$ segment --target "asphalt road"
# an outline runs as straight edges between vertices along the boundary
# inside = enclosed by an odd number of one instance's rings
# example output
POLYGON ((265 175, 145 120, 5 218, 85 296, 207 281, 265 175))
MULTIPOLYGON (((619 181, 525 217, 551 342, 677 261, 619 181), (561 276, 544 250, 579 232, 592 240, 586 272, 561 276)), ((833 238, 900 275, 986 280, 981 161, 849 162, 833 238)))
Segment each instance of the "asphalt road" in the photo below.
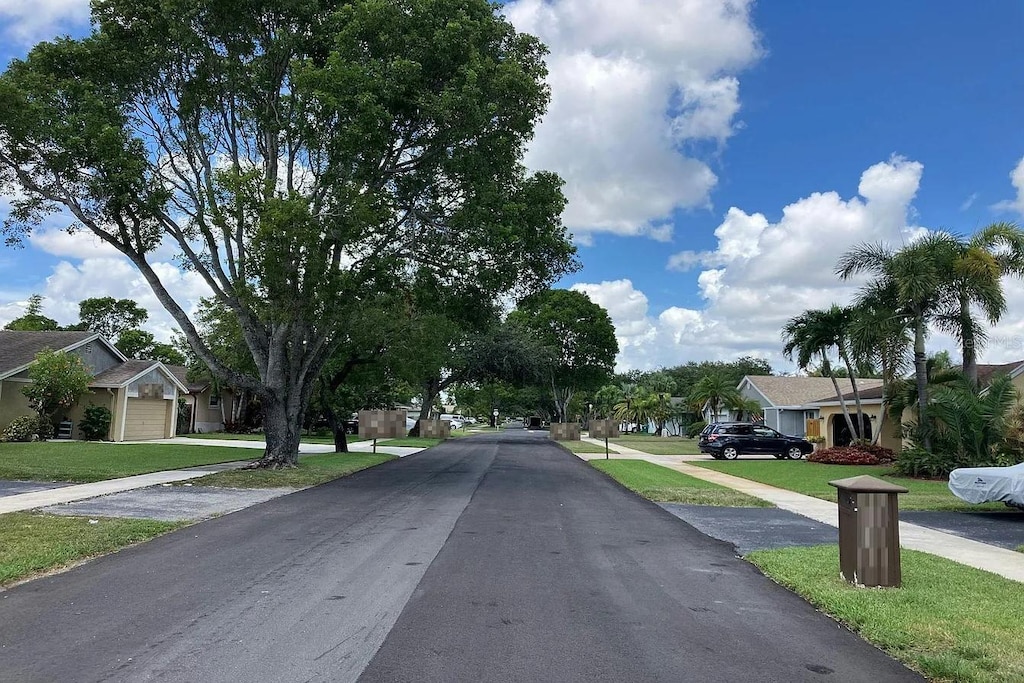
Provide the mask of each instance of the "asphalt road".
POLYGON ((657 506, 636 497, 539 435, 518 432, 464 439, 327 484, 191 527, 57 575, 0 592, 0 680, 5 681, 412 681, 919 681, 917 676, 822 615, 733 555, 731 547, 701 534, 657 506))

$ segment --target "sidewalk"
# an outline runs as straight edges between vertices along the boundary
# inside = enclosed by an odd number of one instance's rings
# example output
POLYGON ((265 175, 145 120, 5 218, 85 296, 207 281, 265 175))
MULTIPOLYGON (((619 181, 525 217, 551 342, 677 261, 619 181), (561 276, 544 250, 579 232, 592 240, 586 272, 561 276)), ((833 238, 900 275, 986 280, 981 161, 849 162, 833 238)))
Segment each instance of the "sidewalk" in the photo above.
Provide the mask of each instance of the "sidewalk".
MULTIPOLYGON (((693 477, 729 488, 771 502, 780 508, 838 528, 838 509, 835 503, 689 464, 684 461, 688 456, 656 456, 616 444, 621 458, 640 459, 670 468, 693 477)), ((937 555, 970 566, 997 574, 1013 580, 1024 582, 1024 554, 906 522, 900 522, 900 541, 902 547, 937 555)), ((603 441, 582 436, 582 441, 603 446, 603 441)), ((577 454, 581 458, 587 460, 595 458, 598 454, 577 454)))
MULTIPOLYGON (((242 467, 253 460, 249 459, 234 462, 214 464, 183 469, 156 472, 83 484, 74 484, 19 494, 0 496, 0 514, 30 510, 42 507, 64 504, 112 494, 193 479, 224 470, 242 467)), ((145 443, 184 444, 206 446, 223 446, 250 449, 265 449, 265 443, 252 441, 177 438, 145 443)), ((377 452, 404 457, 420 452, 423 448, 388 447, 378 444, 377 452)), ((333 453, 335 448, 331 445, 301 444, 300 455, 333 453)), ((351 452, 372 452, 372 443, 360 442, 348 445, 351 452)))

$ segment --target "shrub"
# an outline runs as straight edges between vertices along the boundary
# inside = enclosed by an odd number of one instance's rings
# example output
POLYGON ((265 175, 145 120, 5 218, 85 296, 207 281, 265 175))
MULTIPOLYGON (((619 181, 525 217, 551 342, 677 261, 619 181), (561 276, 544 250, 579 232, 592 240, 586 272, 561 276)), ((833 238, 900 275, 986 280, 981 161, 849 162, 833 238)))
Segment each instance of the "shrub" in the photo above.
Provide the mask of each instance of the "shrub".
POLYGON ((83 417, 79 424, 80 431, 86 440, 94 441, 106 439, 108 435, 112 416, 111 412, 107 407, 91 405, 84 410, 83 417))
POLYGON ((40 440, 40 419, 35 415, 17 417, 9 423, 0 435, 0 441, 5 442, 28 442, 40 440))
POLYGON ((811 436, 807 437, 807 441, 813 444, 822 444, 826 442, 825 437, 821 436, 811 436))
POLYGON ((885 448, 868 444, 855 446, 835 447, 819 450, 808 456, 807 461, 825 464, 860 465, 871 465, 888 464, 894 461, 895 456, 892 450, 885 448))
POLYGON ((931 452, 919 447, 904 448, 899 454, 894 465, 896 472, 904 476, 919 477, 937 477, 946 476, 952 470, 948 456, 931 452))
POLYGON ((691 423, 686 429, 687 436, 691 438, 697 437, 701 432, 707 425, 707 423, 703 421, 696 421, 698 422, 691 423))

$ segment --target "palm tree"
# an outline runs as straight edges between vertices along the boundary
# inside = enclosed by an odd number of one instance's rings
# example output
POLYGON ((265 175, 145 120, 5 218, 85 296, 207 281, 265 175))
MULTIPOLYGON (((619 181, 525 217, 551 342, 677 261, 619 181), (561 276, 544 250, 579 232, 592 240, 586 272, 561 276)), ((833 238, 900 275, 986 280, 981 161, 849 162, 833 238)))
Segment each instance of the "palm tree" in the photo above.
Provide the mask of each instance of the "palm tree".
MULTIPOLYGON (((895 314, 909 319, 914 335, 914 364, 918 395, 918 419, 923 425, 928 401, 925 341, 928 333, 929 324, 945 311, 949 311, 959 299, 955 276, 961 256, 960 239, 948 233, 938 232, 929 234, 895 252, 883 245, 859 245, 840 257, 835 273, 845 280, 862 273, 875 274, 875 280, 862 292, 861 301, 865 294, 886 289, 891 293, 895 314)), ((924 442, 925 448, 930 450, 930 439, 926 434, 924 442)))
POLYGON ((962 347, 963 368, 968 380, 977 386, 977 351, 985 340, 984 332, 971 312, 972 305, 979 306, 990 324, 995 324, 1005 311, 1006 305, 1002 287, 1002 277, 1006 275, 1024 276, 1024 231, 1010 223, 995 223, 983 229, 967 240, 960 239, 960 252, 955 271, 958 296, 953 308, 938 318, 939 325, 957 335, 962 347))
MULTIPOLYGON (((783 353, 786 358, 796 361, 798 368, 805 371, 816 357, 820 360, 820 369, 823 375, 831 379, 842 411, 851 435, 856 436, 861 434, 861 430, 855 428, 831 363, 829 352, 842 334, 838 331, 841 326, 846 324, 845 316, 836 311, 839 307, 834 306, 827 311, 819 310, 809 310, 789 320, 782 330, 784 344, 783 353)), ((854 394, 858 401, 859 419, 863 425, 862 411, 860 405, 859 394, 854 394)))
POLYGON ((733 384, 723 375, 715 373, 704 376, 696 383, 689 397, 689 403, 695 407, 699 412, 704 405, 708 405, 712 413, 713 419, 717 417, 722 407, 738 405, 743 401, 743 397, 733 384))
POLYGON ((873 442, 877 444, 882 433, 887 413, 887 406, 894 386, 905 374, 908 367, 908 350, 911 344, 908 319, 896 313, 893 290, 872 289, 862 294, 861 300, 851 311, 851 319, 848 334, 853 355, 877 365, 881 371, 883 404, 877 427, 873 436, 873 442))

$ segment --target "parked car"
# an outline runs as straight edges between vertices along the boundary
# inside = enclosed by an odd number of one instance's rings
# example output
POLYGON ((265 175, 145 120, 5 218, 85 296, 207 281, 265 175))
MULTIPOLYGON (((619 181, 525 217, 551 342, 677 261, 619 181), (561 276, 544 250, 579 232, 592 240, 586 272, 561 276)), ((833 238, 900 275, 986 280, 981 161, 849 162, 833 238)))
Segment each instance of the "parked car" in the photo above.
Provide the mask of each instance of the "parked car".
POLYGON ((708 454, 717 459, 735 459, 742 454, 771 454, 777 458, 800 459, 813 451, 813 445, 808 441, 800 437, 788 436, 763 425, 745 422, 710 423, 700 434, 698 443, 700 451, 708 454))
POLYGON ((457 415, 451 414, 442 414, 439 419, 443 421, 449 421, 451 429, 462 429, 464 425, 464 421, 462 417, 457 415))
POLYGON ((1012 466, 1001 467, 957 468, 950 473, 948 487, 955 496, 967 502, 977 504, 988 502, 1002 502, 1009 506, 1024 509, 1024 463, 1012 466))

